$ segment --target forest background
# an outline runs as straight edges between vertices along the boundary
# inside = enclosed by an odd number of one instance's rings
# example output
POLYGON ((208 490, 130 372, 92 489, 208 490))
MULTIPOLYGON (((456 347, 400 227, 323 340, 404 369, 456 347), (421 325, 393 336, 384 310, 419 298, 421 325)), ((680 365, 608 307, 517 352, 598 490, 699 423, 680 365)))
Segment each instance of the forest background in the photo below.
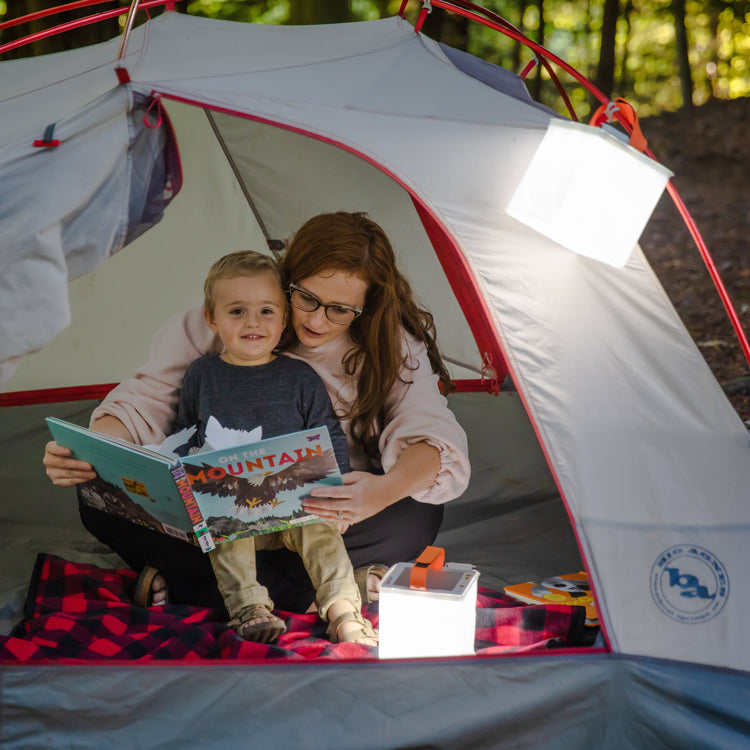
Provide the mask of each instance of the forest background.
MULTIPOLYGON (((750 185, 750 146, 746 133, 750 112, 750 0, 485 0, 479 4, 503 18, 582 74, 609 98, 623 97, 635 107, 654 156, 676 173, 673 182, 689 208, 711 252, 745 332, 750 321, 750 212, 746 209, 750 185)), ((739 414, 750 424, 750 367, 698 251, 671 200, 665 194, 641 239, 643 250, 683 320, 739 414)), ((189 14, 235 21, 281 24, 334 23, 376 19, 397 14, 402 0, 177 0, 176 10, 189 14)), ((455 14, 436 9, 427 16, 422 31, 428 36, 520 74, 534 58, 531 52, 506 36, 455 14)), ((0 47, 53 26, 128 3, 114 0, 5 28, 3 22, 60 5, 64 0, 0 0, 0 47)), ((120 33, 125 20, 125 15, 2 52, 0 59, 43 54, 106 40, 120 33)), ((536 65, 525 80, 532 97, 563 114, 570 114, 545 70, 536 65)), ((557 71, 579 120, 587 121, 598 104, 578 82, 557 71)), ((405 15, 414 24, 423 3, 410 0, 405 15)))
MULTIPOLYGON (((579 71, 609 97, 621 96, 635 105, 640 117, 701 105, 713 98, 726 99, 750 96, 750 0, 675 0, 485 0, 482 4, 579 71)), ((380 18, 397 14, 402 0, 177 0, 176 9, 189 14, 238 21, 283 24, 332 23, 380 18)), ((508 37, 454 14, 440 11, 429 14, 423 30, 428 36, 519 73, 529 61, 530 54, 508 37)), ((111 38, 124 22, 124 15, 116 19, 43 40, 4 54, 4 58, 23 55, 36 55, 111 38)), ((63 4, 63 0, 0 0, 0 23, 63 4)), ((559 109, 560 100, 545 71, 534 70, 526 80, 533 98, 559 109)), ((51 26, 50 19, 42 19, 0 30, 0 45, 51 26)), ((99 5, 70 11, 55 17, 56 24, 115 7, 119 4, 102 0, 99 5)), ((592 104, 582 87, 569 84, 569 94, 578 116, 584 118, 592 104)), ((405 14, 414 22, 422 3, 410 0, 405 14)))

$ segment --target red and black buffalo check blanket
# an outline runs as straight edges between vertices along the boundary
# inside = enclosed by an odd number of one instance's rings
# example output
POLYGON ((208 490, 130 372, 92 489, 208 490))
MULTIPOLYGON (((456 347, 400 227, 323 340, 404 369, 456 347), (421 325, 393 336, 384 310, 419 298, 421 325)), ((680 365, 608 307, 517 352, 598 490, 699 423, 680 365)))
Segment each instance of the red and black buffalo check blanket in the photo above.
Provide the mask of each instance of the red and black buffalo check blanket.
MULTIPOLYGON (((376 649, 350 643, 334 644, 325 638, 326 624, 315 615, 276 611, 287 623, 288 631, 273 645, 244 641, 219 618, 216 611, 192 606, 172 604, 144 609, 132 603, 137 574, 129 570, 103 569, 90 565, 70 562, 50 554, 40 554, 30 584, 25 618, 10 635, 0 637, 0 661, 38 662, 66 660, 126 660, 130 661, 230 659, 241 660, 292 659, 377 659, 376 649)), ((578 646, 585 639, 584 608, 564 605, 529 606, 482 588, 477 601, 476 649, 478 654, 494 654, 535 650, 558 646, 578 646)), ((377 605, 368 605, 363 612, 377 629, 377 605)))

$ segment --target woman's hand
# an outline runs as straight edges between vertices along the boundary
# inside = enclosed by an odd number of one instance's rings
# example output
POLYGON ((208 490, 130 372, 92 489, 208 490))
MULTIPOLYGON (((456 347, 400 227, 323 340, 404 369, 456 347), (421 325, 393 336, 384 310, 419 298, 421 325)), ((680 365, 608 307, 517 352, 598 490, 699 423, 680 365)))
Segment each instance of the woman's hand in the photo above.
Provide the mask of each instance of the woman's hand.
POLYGON ((305 510, 322 518, 334 521, 342 534, 349 526, 376 514, 396 500, 388 501, 387 494, 378 490, 385 482, 385 476, 356 471, 342 475, 343 484, 313 488, 310 493, 311 497, 303 499, 303 506, 305 510))
POLYGON ((343 484, 312 488, 310 497, 303 500, 305 510, 340 524, 352 525, 371 517, 398 501, 431 485, 440 470, 440 455, 436 448, 424 442, 418 442, 405 449, 388 472, 378 475, 360 471, 355 471, 342 475, 343 484))
POLYGON ((89 463, 71 458, 71 451, 53 441, 46 443, 43 461, 47 475, 55 486, 72 486, 96 478, 96 473, 89 463))
MULTIPOLYGON (((97 475, 89 463, 71 458, 72 453, 69 449, 51 441, 45 447, 43 462, 47 475, 55 486, 71 486, 94 479, 97 475)), ((118 419, 107 414, 95 421, 91 428, 100 433, 132 442, 132 437, 123 423, 118 419)))

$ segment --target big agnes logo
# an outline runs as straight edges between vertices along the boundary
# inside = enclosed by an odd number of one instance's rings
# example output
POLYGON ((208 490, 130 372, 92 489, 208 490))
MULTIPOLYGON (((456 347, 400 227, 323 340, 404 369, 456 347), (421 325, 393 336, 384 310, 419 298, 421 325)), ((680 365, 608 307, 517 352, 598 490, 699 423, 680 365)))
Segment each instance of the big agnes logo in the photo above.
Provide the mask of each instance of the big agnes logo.
POLYGON ((698 546, 685 544, 673 546, 663 552, 652 566, 650 584, 652 597, 661 611, 671 618, 679 622, 690 624, 706 622, 719 614, 726 602, 729 592, 729 579, 725 567, 717 557, 707 550, 698 546))

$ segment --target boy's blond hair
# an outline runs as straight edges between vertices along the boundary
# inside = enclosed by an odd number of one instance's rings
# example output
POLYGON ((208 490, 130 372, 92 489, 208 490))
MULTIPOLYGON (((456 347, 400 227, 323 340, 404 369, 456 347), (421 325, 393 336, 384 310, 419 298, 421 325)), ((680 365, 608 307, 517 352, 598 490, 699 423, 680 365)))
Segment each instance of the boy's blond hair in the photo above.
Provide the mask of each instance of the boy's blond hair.
POLYGON ((281 271, 274 259, 256 251, 246 250, 233 252, 222 257, 211 266, 204 284, 204 307, 209 314, 213 316, 215 307, 214 288, 215 282, 221 279, 241 277, 251 277, 266 273, 271 273, 276 277, 282 290, 284 285, 281 271))

